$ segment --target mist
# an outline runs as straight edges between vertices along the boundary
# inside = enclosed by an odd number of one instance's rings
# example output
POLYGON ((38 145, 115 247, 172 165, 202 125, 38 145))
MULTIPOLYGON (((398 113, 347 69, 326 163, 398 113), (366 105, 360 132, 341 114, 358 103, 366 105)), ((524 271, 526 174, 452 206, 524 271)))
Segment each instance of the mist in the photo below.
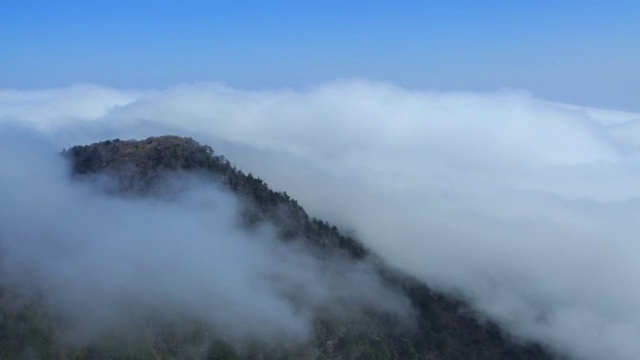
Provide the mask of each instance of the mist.
POLYGON ((506 89, 488 93, 420 91, 364 80, 343 80, 300 90, 245 91, 213 83, 182 84, 160 90, 119 90, 87 85, 48 90, 0 92, 0 120, 30 127, 60 147, 110 138, 139 138, 166 133, 189 135, 212 146, 240 168, 261 177, 277 190, 285 190, 310 212, 358 234, 359 238, 386 260, 444 291, 463 295, 481 313, 499 323, 514 336, 537 341, 582 359, 636 359, 640 354, 640 264, 635 257, 639 252, 640 178, 638 155, 640 114, 548 102, 520 90, 506 89))
POLYGON ((110 179, 106 177, 85 181, 72 180, 70 166, 49 140, 28 130, 11 127, 0 127, 2 174, 0 178, 0 260, 1 284, 28 298, 40 297, 50 312, 71 326, 75 343, 94 343, 110 333, 140 329, 152 314, 161 314, 161 320, 185 319, 203 323, 232 342, 258 341, 277 344, 299 343, 308 340, 313 332, 313 322, 320 316, 347 316, 348 312, 365 309, 404 316, 412 312, 407 298, 386 287, 368 262, 354 263, 337 254, 332 257, 320 256, 301 241, 285 243, 278 239, 274 228, 268 224, 249 230, 241 226, 241 201, 218 184, 186 174, 176 174, 167 180, 165 197, 118 197, 106 192, 110 179))

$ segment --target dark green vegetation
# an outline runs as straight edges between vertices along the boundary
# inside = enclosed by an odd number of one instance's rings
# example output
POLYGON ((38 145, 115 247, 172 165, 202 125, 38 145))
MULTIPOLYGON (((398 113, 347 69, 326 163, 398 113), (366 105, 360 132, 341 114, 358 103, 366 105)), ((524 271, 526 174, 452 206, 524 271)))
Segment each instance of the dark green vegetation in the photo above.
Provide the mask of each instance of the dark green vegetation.
MULTIPOLYGON (((50 359, 187 359, 194 358, 219 359, 548 359, 553 357, 538 345, 518 343, 510 339, 493 324, 476 320, 464 302, 431 290, 426 285, 385 266, 375 258, 378 270, 388 284, 402 292, 410 299, 416 313, 409 325, 386 315, 368 312, 349 319, 319 318, 315 320, 315 338, 305 344, 284 344, 277 346, 256 343, 239 346, 226 341, 223 334, 215 335, 212 330, 196 321, 165 321, 149 322, 141 333, 128 336, 115 334, 110 338, 90 347, 74 346, 63 340, 64 324, 47 314, 35 299, 27 301, 5 291, 0 293, 0 359, 31 358, 50 359)), ((342 234, 335 226, 309 216, 296 201, 283 192, 274 192, 260 179, 236 169, 223 157, 215 154, 212 149, 187 138, 167 136, 137 141, 107 141, 87 146, 76 146, 62 153, 71 160, 74 175, 80 181, 90 179, 92 174, 107 173, 117 178, 115 193, 149 197, 160 189, 164 175, 179 171, 198 173, 219 182, 245 200, 244 219, 248 227, 268 221, 278 227, 282 241, 306 241, 321 251, 341 253, 357 261, 375 257, 358 240, 342 234)))

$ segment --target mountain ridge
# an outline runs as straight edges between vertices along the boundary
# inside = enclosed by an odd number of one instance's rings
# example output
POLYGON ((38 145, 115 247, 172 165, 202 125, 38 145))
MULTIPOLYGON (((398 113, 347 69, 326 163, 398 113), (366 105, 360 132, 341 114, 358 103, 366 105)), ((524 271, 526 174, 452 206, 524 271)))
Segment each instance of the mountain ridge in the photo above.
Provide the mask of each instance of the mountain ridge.
MULTIPOLYGON (((63 150, 62 154, 70 161, 72 174, 77 181, 91 181, 94 175, 107 174, 117 179, 110 192, 135 196, 152 196, 161 190, 162 179, 167 175, 183 172, 194 173, 222 185, 249 204, 243 208, 244 225, 249 227, 262 223, 274 223, 282 241, 304 241, 322 251, 337 252, 355 261, 372 261, 385 281, 408 297, 415 312, 415 324, 410 333, 398 328, 398 321, 379 314, 364 314, 357 320, 318 319, 315 328, 315 337, 308 343, 289 348, 258 347, 247 349, 236 349, 233 345, 214 339, 205 357, 221 359, 230 358, 291 358, 428 359, 550 359, 560 357, 537 344, 527 344, 510 337, 492 322, 478 319, 465 302, 433 290, 420 281, 388 266, 354 237, 343 235, 337 227, 308 215, 300 204, 284 192, 274 192, 261 179, 236 169, 223 155, 217 155, 211 147, 197 143, 194 139, 168 135, 140 140, 109 140, 89 145, 79 145, 63 150)), ((98 349, 75 349, 68 353, 54 347, 56 342, 45 335, 40 336, 45 344, 37 350, 42 358, 64 358, 73 353, 76 359, 95 358, 131 358, 131 353, 121 352, 117 355, 98 349)), ((192 358, 184 353, 189 341, 175 345, 172 351, 168 345, 185 336, 170 333, 169 337, 161 337, 160 344, 142 345, 144 357, 155 358, 192 358)), ((27 317, 36 311, 31 310, 26 313, 27 317)))

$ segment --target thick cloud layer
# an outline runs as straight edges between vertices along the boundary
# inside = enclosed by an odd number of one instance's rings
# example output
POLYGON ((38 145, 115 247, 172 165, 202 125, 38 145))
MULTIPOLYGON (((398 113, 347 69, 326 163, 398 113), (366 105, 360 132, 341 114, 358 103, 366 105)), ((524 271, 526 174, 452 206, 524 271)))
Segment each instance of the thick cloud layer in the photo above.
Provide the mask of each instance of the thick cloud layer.
POLYGON ((2 174, 0 178, 0 270, 2 275, 0 283, 26 294, 40 293, 56 315, 69 322, 89 342, 106 332, 138 325, 135 321, 146 319, 140 310, 161 312, 166 319, 177 316, 201 320, 219 330, 232 340, 305 341, 312 331, 314 316, 322 314, 365 308, 405 315, 411 310, 407 299, 385 287, 382 281, 366 263, 355 264, 337 256, 330 259, 317 257, 299 242, 286 244, 276 239, 275 231, 268 226, 250 232, 240 227, 238 199, 213 185, 185 175, 171 180, 169 188, 175 190, 169 199, 125 198, 109 196, 95 187, 108 179, 88 184, 70 180, 68 165, 46 141, 28 132, 0 127, 2 174))
POLYGON ((461 291, 479 309, 518 336, 541 341, 583 359, 634 359, 640 357, 640 265, 635 256, 639 253, 640 177, 637 152, 640 141, 640 115, 546 102, 519 91, 506 90, 493 93, 437 92, 410 91, 387 84, 346 80, 299 91, 290 90, 249 92, 214 84, 179 85, 160 91, 120 91, 95 87, 79 87, 33 92, 0 92, 0 119, 36 126, 62 146, 108 137, 140 137, 169 132, 190 135, 211 145, 235 163, 295 197, 313 213, 358 233, 362 240, 389 261, 443 289, 461 291))

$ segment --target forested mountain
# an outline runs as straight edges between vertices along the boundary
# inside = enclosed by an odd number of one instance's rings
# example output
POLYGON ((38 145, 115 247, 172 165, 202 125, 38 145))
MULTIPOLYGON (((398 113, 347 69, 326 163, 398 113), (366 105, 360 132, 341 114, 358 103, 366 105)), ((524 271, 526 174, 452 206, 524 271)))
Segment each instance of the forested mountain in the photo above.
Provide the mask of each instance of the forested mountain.
POLYGON ((285 242, 302 242, 317 250, 318 256, 341 256, 353 262, 371 262, 386 284, 408 298, 414 311, 410 324, 387 314, 366 310, 353 317, 318 316, 314 321, 314 335, 311 340, 301 343, 279 345, 258 343, 237 345, 196 320, 188 326, 159 321, 148 326, 145 333, 133 340, 116 336, 90 346, 77 346, 59 339, 63 323, 47 312, 36 299, 23 299, 5 289, 0 295, 0 359, 20 358, 129 359, 181 359, 196 358, 219 359, 507 359, 550 359, 556 356, 537 344, 525 344, 510 338, 493 323, 479 320, 463 301, 431 289, 425 284, 387 266, 357 239, 344 234, 335 226, 310 216, 296 201, 284 192, 275 192, 260 179, 237 169, 221 155, 189 138, 162 136, 139 141, 115 139, 86 146, 75 146, 61 153, 70 160, 74 181, 91 182, 99 174, 106 174, 117 180, 107 187, 112 196, 153 197, 163 193, 163 180, 175 173, 196 174, 237 194, 244 204, 242 212, 243 226, 249 228, 265 223, 273 224, 278 230, 278 237, 285 242))

